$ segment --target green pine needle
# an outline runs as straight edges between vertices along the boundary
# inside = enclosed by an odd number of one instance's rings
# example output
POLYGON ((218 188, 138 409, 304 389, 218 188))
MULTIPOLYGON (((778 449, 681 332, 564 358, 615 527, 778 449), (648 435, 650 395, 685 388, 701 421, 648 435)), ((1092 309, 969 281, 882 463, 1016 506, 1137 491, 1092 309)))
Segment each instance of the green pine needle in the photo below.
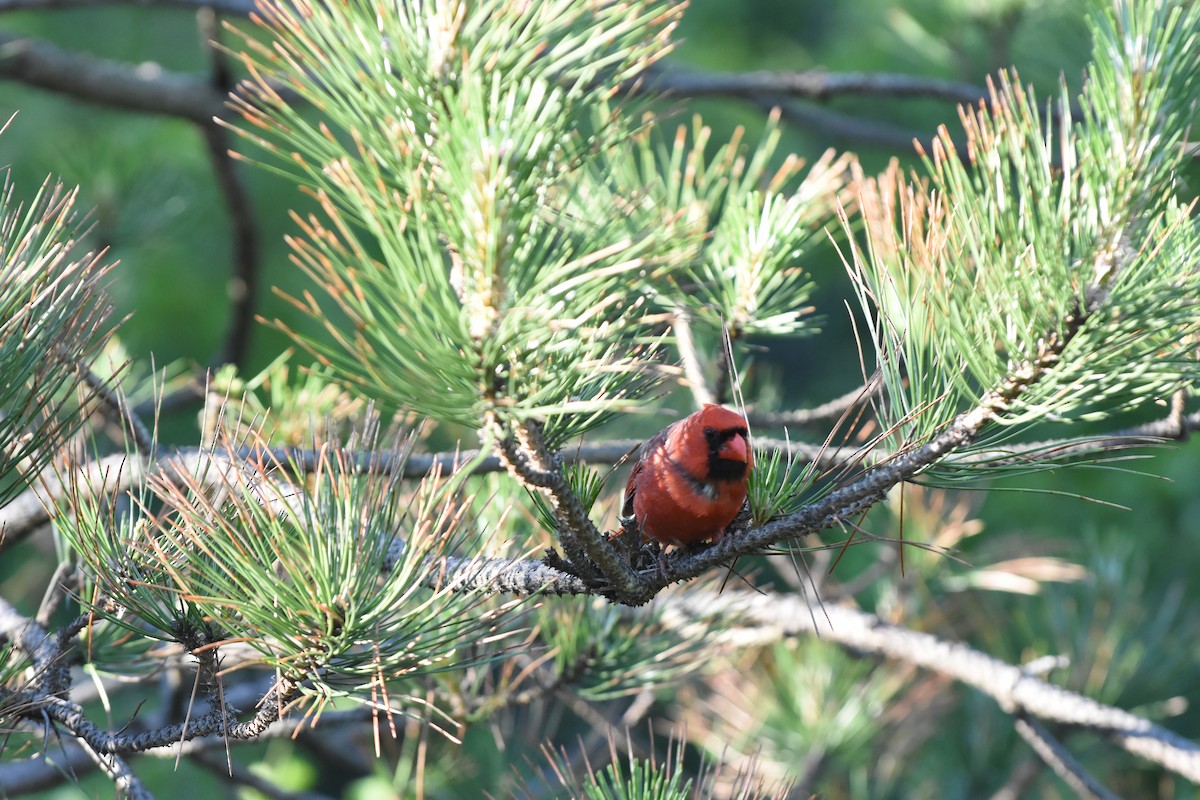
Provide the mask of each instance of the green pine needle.
POLYGON ((73 229, 75 191, 47 181, 27 207, 14 199, 15 191, 6 174, 0 194, 0 376, 0 506, 24 490, 26 477, 38 474, 65 439, 86 420, 69 392, 81 382, 80 368, 86 368, 99 352, 110 332, 103 326, 110 307, 100 285, 108 269, 96 253, 78 251, 73 229))
MULTIPOLYGON (((760 526, 773 519, 791 513, 813 498, 808 493, 817 479, 817 464, 812 461, 803 462, 797 459, 789 447, 781 448, 755 448, 754 467, 748 479, 747 496, 754 526, 760 526)), ((785 428, 785 441, 791 442, 785 428)))
POLYGON ((631 618, 619 607, 594 598, 564 598, 539 608, 536 615, 539 637, 551 650, 558 675, 582 698, 596 702, 625 696, 675 683, 710 660, 719 649, 716 639, 720 632, 699 629, 686 636, 660 623, 653 612, 631 618))
MULTIPOLYGON (((860 184, 860 205, 866 224, 866 249, 853 246, 848 258, 888 390, 887 420, 896 449, 931 438, 953 418, 992 397, 992 431, 974 443, 979 450, 1001 450, 997 443, 1033 421, 1093 422, 1167 396, 1200 378, 1196 347, 1200 323, 1200 232, 1185 203, 1174 198, 1200 57, 1200 8, 1188 3, 1121 3, 1092 20, 1096 54, 1074 121, 1067 92, 1048 108, 1060 117, 1043 125, 1049 114, 1015 77, 1001 76, 987 105, 962 111, 968 151, 959 154, 949 133, 943 130, 925 163, 926 181, 903 187, 895 171, 860 184)), ((1004 463, 977 459, 976 467, 1002 468, 1004 463)))
MULTIPOLYGON (((593 468, 582 462, 572 462, 564 465, 563 470, 564 476, 573 493, 579 500, 584 510, 590 512, 605 486, 606 472, 593 468)), ((548 502, 540 492, 527 490, 534 503, 534 511, 537 520, 546 531, 553 534, 557 533, 558 525, 548 502)))
POLYGON ((344 449, 336 444, 321 445, 316 467, 301 485, 289 476, 304 473, 274 459, 262 443, 252 443, 250 459, 230 461, 222 453, 240 451, 236 443, 224 439, 214 455, 202 457, 191 472, 156 471, 131 493, 138 511, 128 523, 104 517, 80 495, 75 521, 65 523, 67 536, 99 593, 97 613, 144 635, 181 642, 189 648, 236 640, 256 651, 261 662, 302 686, 302 691, 322 703, 338 697, 377 704, 391 681, 457 667, 478 658, 462 653, 460 644, 487 635, 508 607, 486 605, 482 594, 426 587, 427 580, 443 558, 461 547, 471 549, 466 501, 456 493, 457 480, 431 477, 414 490, 401 485, 400 470, 361 469, 354 456, 360 450, 403 457, 406 445, 389 454, 369 433, 344 449))
POLYGON ((243 62, 261 79, 254 102, 242 104, 245 138, 265 151, 267 162, 299 179, 321 204, 322 214, 297 220, 301 232, 291 240, 296 262, 324 290, 324 300, 307 294, 292 301, 327 328, 324 339, 298 334, 277 323, 352 389, 430 418, 472 426, 544 418, 549 446, 555 447, 631 404, 659 379, 657 341, 663 327, 644 302, 657 283, 681 265, 677 245, 661 227, 632 230, 618 208, 602 209, 572 220, 571 204, 582 178, 642 124, 628 101, 599 125, 597 109, 613 109, 614 88, 663 55, 681 7, 665 4, 559 0, 522 6, 488 0, 464 6, 429 3, 382 16, 367 2, 313 6, 301 13, 282 3, 269 5, 264 18, 272 47, 247 38, 243 62), (305 114, 285 102, 267 82, 277 79, 318 111, 305 114))

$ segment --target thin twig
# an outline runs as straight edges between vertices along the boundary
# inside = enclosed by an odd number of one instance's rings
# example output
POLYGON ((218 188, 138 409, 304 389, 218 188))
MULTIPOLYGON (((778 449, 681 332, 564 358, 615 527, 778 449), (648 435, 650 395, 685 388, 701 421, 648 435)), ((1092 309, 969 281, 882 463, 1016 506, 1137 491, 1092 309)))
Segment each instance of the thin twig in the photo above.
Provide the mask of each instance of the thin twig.
POLYGON ((236 763, 227 761, 223 758, 216 758, 203 751, 191 755, 190 760, 228 782, 248 787, 267 797, 279 800, 331 800, 330 795, 314 792, 288 791, 280 788, 271 781, 259 777, 249 770, 245 769, 236 763))
POLYGON ((59 563, 48 584, 35 618, 36 623, 46 628, 50 625, 52 617, 60 607, 68 592, 67 579, 74 571, 75 565, 72 561, 67 560, 59 563))
POLYGON ((122 757, 112 753, 102 753, 95 750, 85 741, 80 740, 80 744, 83 750, 95 764, 114 783, 119 795, 132 800, 153 800, 153 796, 135 775, 122 757))
POLYGON ((748 409, 747 418, 752 426, 807 426, 825 423, 838 418, 851 408, 868 402, 879 393, 882 386, 882 375, 877 373, 865 384, 829 401, 810 409, 801 409, 777 412, 766 412, 748 409))
POLYGON ((1019 712, 1014 719, 1015 728, 1042 760, 1048 766, 1075 792, 1076 796, 1085 800, 1120 800, 1099 783, 1049 731, 1035 719, 1019 712))
MULTIPOLYGON (((228 290, 231 301, 230 316, 223 343, 209 365, 214 369, 226 364, 242 365, 246 354, 253 322, 261 265, 259 234, 254 208, 230 151, 230 135, 227 129, 210 119, 200 126, 219 191, 224 203, 232 230, 233 247, 232 256, 233 269, 228 290)), ((220 33, 215 10, 206 7, 197 13, 202 35, 212 66, 212 83, 214 91, 227 95, 234 83, 227 57, 216 41, 220 33)))
POLYGON ((715 397, 707 382, 691 329, 689 315, 685 309, 678 309, 673 316, 673 327, 676 343, 681 359, 683 372, 697 408, 707 404, 716 402, 715 397))
POLYGON ((839 144, 844 147, 849 143, 883 148, 887 150, 912 155, 918 151, 915 143, 930 145, 934 137, 924 132, 876 120, 864 118, 807 103, 790 101, 785 97, 778 95, 760 95, 752 101, 765 112, 778 108, 782 119, 786 122, 813 132, 821 141, 839 144))
POLYGON ((766 94, 791 96, 823 101, 839 95, 930 98, 971 105, 988 96, 984 88, 970 84, 920 76, 874 72, 855 72, 841 73, 816 70, 797 72, 764 71, 729 73, 719 73, 672 67, 654 67, 643 81, 647 90, 691 97, 708 97, 717 96, 748 98, 766 94))
POLYGON ((110 382, 99 377, 85 363, 75 362, 75 368, 83 383, 89 388, 92 397, 97 398, 116 420, 125 436, 132 439, 139 451, 145 454, 153 453, 155 446, 155 438, 145 424, 136 410, 131 408, 124 394, 110 382))

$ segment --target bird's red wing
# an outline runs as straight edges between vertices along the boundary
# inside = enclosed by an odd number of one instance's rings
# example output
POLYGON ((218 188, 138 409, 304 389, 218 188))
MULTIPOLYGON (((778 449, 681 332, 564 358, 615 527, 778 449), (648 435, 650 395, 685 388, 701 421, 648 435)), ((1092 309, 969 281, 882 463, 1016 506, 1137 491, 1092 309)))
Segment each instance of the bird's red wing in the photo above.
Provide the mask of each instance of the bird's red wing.
POLYGON ((644 443, 633 466, 626 485, 624 499, 621 512, 622 518, 632 518, 634 514, 634 498, 637 484, 648 460, 648 455, 657 449, 665 446, 669 428, 660 431, 644 443))

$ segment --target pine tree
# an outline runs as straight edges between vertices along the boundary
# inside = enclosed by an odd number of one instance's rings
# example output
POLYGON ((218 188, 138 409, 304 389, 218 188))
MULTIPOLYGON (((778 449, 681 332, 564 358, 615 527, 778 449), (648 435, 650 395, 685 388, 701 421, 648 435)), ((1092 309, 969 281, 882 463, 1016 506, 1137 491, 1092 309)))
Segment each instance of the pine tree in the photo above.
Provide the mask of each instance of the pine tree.
MULTIPOLYGON (((1113 588, 1103 571, 1032 552, 1024 563, 950 571, 954 549, 979 530, 969 502, 951 491, 1068 467, 1114 467, 1137 447, 1183 436, 1200 421, 1185 405, 1200 372, 1200 233, 1182 180, 1200 62, 1200 11, 1190 3, 1123 0, 1090 13, 1094 53, 1082 91, 1039 100, 1014 72, 1004 72, 923 150, 919 169, 869 175, 852 155, 830 152, 810 163, 781 153, 782 123, 772 114, 757 144, 665 118, 657 63, 671 48, 681 4, 594 0, 290 4, 274 0, 230 46, 251 87, 232 94, 237 155, 300 186, 289 249, 309 288, 284 294, 307 323, 269 320, 313 360, 301 377, 287 354, 255 377, 224 369, 211 380, 197 449, 160 444, 125 397, 135 378, 96 375, 106 333, 103 257, 78 253, 70 229, 71 194, 49 188, 26 210, 2 198, 0 492, 11 537, 43 519, 25 507, 40 492, 61 543, 62 566, 36 619, 0 600, 0 711, 23 748, 49 727, 91 754, 125 796, 151 796, 130 757, 151 750, 350 725, 451 788, 458 740, 565 706, 612 751, 608 765, 587 760, 594 742, 548 742, 541 763, 475 790, 592 798, 781 797, 816 790, 835 796, 908 796, 952 791, 917 750, 952 715, 983 746, 946 734, 945 748, 1010 765, 1014 731, 1077 794, 1099 797, 1144 786, 1104 754, 1071 752, 1059 738, 1073 727, 1092 729, 1167 775, 1200 782, 1200 746, 1122 708, 1141 661, 1111 658, 1101 677, 1064 688, 1044 677, 1060 659, 1020 666, 903 622, 953 613, 942 601, 966 584, 1054 594, 1086 573, 1095 604, 1113 588), (756 436, 747 507, 718 543, 664 549, 615 516, 620 464, 655 426, 638 415, 680 397, 742 406, 756 436), (814 280, 800 265, 833 241, 853 289, 861 387, 816 415, 777 414, 740 383, 760 348, 786 348, 818 332, 814 280), (70 666, 144 682, 157 675, 186 676, 186 708, 107 729, 72 698, 70 666), (634 724, 663 690, 678 690, 686 737, 654 750, 634 724), (912 665, 980 689, 952 710, 930 711, 932 682, 912 665), (895 554, 845 581, 833 568, 865 551, 895 554), (908 743, 890 741, 908 713, 929 724, 908 743), (760 433, 815 422, 823 431, 811 440, 760 433), (123 451, 106 452, 104 419, 120 423, 123 451), (51 624, 65 595, 79 606, 75 620, 51 624), (874 615, 843 602, 874 591, 874 615), (1164 422, 1140 423, 1156 403, 1172 409, 1164 422)), ((1159 677, 1178 677, 1174 609, 1147 619, 1142 632, 1162 649, 1159 677)), ((1054 653, 1053 632, 1005 630, 1023 652, 1054 653)), ((998 779, 981 767, 971 791, 994 791, 998 779)), ((1096 650, 1082 640, 1071 653, 1086 666, 1096 650)))

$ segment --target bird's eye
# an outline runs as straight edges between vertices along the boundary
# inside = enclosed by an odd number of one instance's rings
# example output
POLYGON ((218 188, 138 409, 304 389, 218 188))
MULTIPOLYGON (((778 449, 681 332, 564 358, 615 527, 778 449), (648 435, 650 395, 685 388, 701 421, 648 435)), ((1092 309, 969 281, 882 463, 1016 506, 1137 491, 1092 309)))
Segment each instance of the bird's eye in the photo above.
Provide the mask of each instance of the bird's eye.
POLYGON ((716 429, 711 427, 705 427, 703 432, 707 440, 711 442, 717 438, 718 433, 716 429))

